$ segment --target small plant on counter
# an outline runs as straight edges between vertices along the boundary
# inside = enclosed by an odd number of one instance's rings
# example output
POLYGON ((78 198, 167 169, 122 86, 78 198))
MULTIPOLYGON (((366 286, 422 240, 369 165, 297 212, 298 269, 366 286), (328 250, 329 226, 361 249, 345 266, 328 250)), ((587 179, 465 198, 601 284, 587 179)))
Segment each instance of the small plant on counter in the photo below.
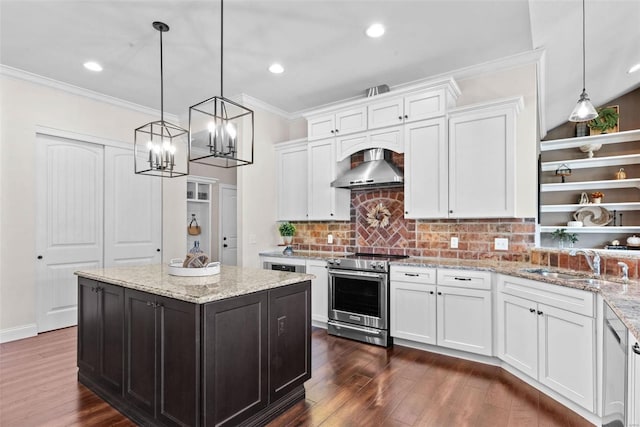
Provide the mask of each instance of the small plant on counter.
POLYGON ((281 236, 293 236, 295 235, 296 229, 294 225, 289 222, 284 222, 279 225, 279 232, 281 236))
POLYGON ((557 240, 560 248, 564 247, 565 242, 570 244, 571 248, 578 240, 577 233, 567 233, 565 228, 559 228, 552 232, 551 236, 553 240, 557 240))

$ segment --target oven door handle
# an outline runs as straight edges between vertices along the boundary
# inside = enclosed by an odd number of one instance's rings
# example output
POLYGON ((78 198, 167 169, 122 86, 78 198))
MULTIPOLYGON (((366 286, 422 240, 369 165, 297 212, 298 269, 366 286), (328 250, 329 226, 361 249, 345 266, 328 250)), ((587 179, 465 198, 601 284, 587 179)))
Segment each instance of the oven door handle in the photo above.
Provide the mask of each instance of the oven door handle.
POLYGON ((361 328, 353 326, 342 324, 338 324, 334 322, 329 321, 328 323, 329 323, 338 328, 342 328, 363 332, 370 334, 380 335, 380 331, 378 330, 365 328, 361 328))
POLYGON ((383 279, 387 276, 383 274, 357 271, 329 269, 328 274, 334 276, 341 277, 345 277, 350 278, 348 277, 364 278, 379 279, 383 279))

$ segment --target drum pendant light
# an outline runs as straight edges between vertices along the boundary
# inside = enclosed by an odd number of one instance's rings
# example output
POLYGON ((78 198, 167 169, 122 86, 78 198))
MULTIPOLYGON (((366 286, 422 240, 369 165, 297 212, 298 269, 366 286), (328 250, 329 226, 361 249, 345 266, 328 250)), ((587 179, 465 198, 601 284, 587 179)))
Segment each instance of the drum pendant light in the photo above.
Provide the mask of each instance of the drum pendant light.
POLYGON ((585 73, 586 75, 585 58, 586 54, 585 39, 585 0, 582 0, 582 40, 583 50, 582 54, 583 64, 583 89, 577 104, 574 108, 569 117, 569 121, 574 122, 590 121, 598 116, 598 113, 590 101, 589 97, 586 92, 585 73))
POLYGON ((216 167, 229 168, 253 164, 254 140, 254 115, 253 111, 223 96, 223 24, 224 20, 223 11, 223 0, 220 1, 220 96, 215 96, 189 107, 189 161, 216 167))
POLYGON ((163 87, 163 43, 162 34, 169 31, 169 26, 165 23, 155 21, 152 25, 160 34, 160 76, 161 84, 160 91, 161 105, 160 109, 161 115, 160 121, 150 122, 136 129, 134 133, 134 165, 135 173, 171 178, 188 175, 188 131, 164 120, 163 87))

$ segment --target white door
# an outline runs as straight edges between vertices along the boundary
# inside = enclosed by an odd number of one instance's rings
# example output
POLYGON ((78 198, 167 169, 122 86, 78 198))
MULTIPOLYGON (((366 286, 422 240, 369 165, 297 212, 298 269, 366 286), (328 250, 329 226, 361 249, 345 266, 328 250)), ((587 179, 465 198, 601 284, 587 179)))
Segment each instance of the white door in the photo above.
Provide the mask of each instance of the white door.
POLYGON ((39 332, 75 325, 77 321, 77 289, 74 271, 102 267, 103 258, 103 146, 37 134, 36 165, 37 176, 36 225, 36 247, 38 260, 36 264, 37 322, 39 332))
POLYGON ((390 334, 394 337, 430 344, 436 344, 436 298, 435 294, 436 286, 424 284, 392 281, 390 288, 390 334))
POLYGON ((489 356, 492 356, 492 316, 491 291, 438 286, 437 292, 437 345, 489 356))
POLYGON ((533 301, 502 293, 498 293, 497 322, 497 333, 498 357, 502 360, 533 378, 538 379, 538 344, 537 340, 538 324, 537 304, 533 301))
POLYGON ((594 338, 595 334, 594 319, 538 303, 539 333, 539 354, 540 360, 539 381, 590 411, 594 411, 595 373, 594 338))
POLYGON ((219 185, 220 197, 220 255, 221 263, 225 265, 237 265, 237 190, 235 186, 219 185))
POLYGON ((104 267, 128 265, 137 265, 161 262, 161 180, 156 177, 134 174, 133 157, 133 151, 111 147, 105 147, 105 225, 104 229, 105 249, 104 267))

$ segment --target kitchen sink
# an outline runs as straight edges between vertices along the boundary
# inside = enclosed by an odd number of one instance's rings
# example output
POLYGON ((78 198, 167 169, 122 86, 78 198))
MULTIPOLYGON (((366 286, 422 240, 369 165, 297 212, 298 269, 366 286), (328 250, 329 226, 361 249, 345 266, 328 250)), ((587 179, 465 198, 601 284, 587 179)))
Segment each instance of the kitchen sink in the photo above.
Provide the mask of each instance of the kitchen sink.
POLYGON ((536 274, 545 277, 561 279, 568 280, 587 280, 583 277, 580 277, 580 273, 574 274, 568 273, 564 273, 552 271, 546 269, 538 268, 533 268, 529 269, 523 269, 520 271, 532 274, 536 274))

